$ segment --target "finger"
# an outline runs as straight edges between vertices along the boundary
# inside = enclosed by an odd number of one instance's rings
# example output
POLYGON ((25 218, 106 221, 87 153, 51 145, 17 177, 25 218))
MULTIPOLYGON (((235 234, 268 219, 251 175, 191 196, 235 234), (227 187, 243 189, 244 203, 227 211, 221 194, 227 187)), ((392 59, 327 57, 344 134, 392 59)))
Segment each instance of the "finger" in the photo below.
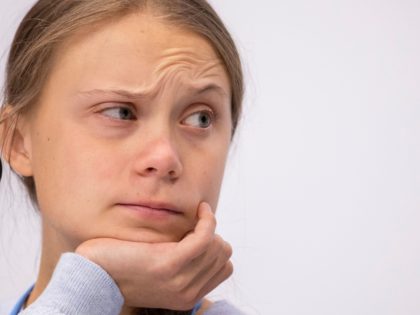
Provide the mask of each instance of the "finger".
POLYGON ((233 264, 229 260, 220 270, 220 271, 211 278, 204 286, 199 292, 197 296, 197 300, 200 300, 212 291, 231 276, 233 272, 233 264))
POLYGON ((224 265, 228 262, 232 255, 232 249, 230 245, 226 242, 219 236, 215 236, 218 241, 217 246, 212 246, 212 248, 199 258, 194 261, 194 265, 188 266, 191 268, 187 271, 192 277, 191 281, 188 287, 202 287, 212 278, 217 274, 224 265))
POLYGON ((223 264, 229 259, 232 253, 232 249, 230 245, 219 235, 215 234, 214 238, 209 246, 206 251, 199 256, 195 258, 187 265, 185 265, 181 271, 181 273, 187 274, 187 273, 191 276, 197 275, 204 270, 208 269, 218 260, 224 260, 223 264))
POLYGON ((209 247, 215 235, 216 224, 216 220, 214 215, 211 210, 210 206, 207 203, 203 202, 199 204, 198 213, 198 221, 196 226, 193 232, 184 237, 177 245, 176 249, 175 254, 178 259, 181 259, 184 263, 190 261, 204 253, 209 247))

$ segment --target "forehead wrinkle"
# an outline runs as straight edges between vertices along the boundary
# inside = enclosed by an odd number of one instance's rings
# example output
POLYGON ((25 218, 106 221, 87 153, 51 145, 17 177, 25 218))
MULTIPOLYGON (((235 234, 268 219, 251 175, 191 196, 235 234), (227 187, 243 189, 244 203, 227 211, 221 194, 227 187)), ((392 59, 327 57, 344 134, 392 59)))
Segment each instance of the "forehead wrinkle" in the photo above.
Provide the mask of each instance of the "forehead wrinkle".
POLYGON ((218 60, 213 62, 214 63, 210 63, 202 68, 201 70, 197 69, 197 73, 196 77, 201 77, 205 78, 209 77, 216 77, 220 75, 215 72, 211 71, 219 67, 224 70, 224 67, 222 62, 219 58, 218 60))
MULTIPOLYGON (((122 88, 96 89, 85 91, 81 91, 76 94, 76 97, 84 98, 85 97, 101 95, 115 95, 123 97, 129 99, 134 100, 147 99, 151 99, 155 98, 161 94, 166 90, 164 87, 167 83, 174 82, 175 80, 175 76, 168 78, 169 77, 163 78, 164 82, 161 81, 160 84, 156 84, 152 89, 131 90, 122 88)), ((220 93, 221 95, 228 96, 225 90, 220 86, 214 83, 210 83, 202 86, 194 84, 182 84, 187 90, 192 92, 197 95, 205 93, 209 91, 215 91, 220 93)))
POLYGON ((216 83, 209 80, 211 78, 220 78, 220 73, 213 70, 221 65, 221 59, 216 59, 209 63, 205 63, 200 68, 185 62, 167 62, 165 68, 161 67, 161 71, 154 70, 151 81, 132 87, 125 87, 111 86, 105 89, 95 89, 78 93, 79 96, 94 96, 100 94, 118 95, 128 99, 138 100, 145 99, 154 99, 160 96, 165 92, 176 86, 175 88, 178 92, 181 87, 200 94, 210 90, 214 90, 227 97, 230 90, 226 91, 223 87, 216 83), (208 82, 206 85, 196 82, 201 79, 208 82))
POLYGON ((177 92, 184 88, 193 92, 198 92, 197 95, 211 90, 215 90, 224 96, 228 96, 228 92, 221 86, 209 78, 216 78, 221 77, 216 73, 208 73, 210 69, 212 69, 218 65, 214 64, 215 65, 210 65, 199 71, 193 71, 184 65, 179 65, 167 68, 165 72, 160 72, 157 76, 154 83, 154 90, 160 90, 160 95, 165 91, 175 87, 177 92), (200 79, 208 84, 203 84, 198 82, 200 79))
POLYGON ((229 96, 230 90, 226 91, 221 85, 217 84, 218 80, 207 80, 211 78, 220 78, 219 74, 209 71, 219 64, 214 64, 206 67, 196 75, 187 70, 191 69, 180 66, 177 68, 168 68, 167 71, 161 73, 153 79, 150 83, 136 86, 137 87, 110 86, 106 88, 99 88, 86 91, 81 91, 77 93, 77 97, 87 97, 99 95, 115 95, 129 99, 135 100, 150 99, 155 99, 160 96, 166 91, 171 90, 171 84, 179 92, 181 88, 185 88, 190 91, 199 94, 204 93, 210 90, 214 90, 224 96, 229 96), (202 79, 203 83, 199 83, 197 79, 202 79))
POLYGON ((196 51, 192 48, 183 47, 185 48, 171 48, 164 50, 161 54, 159 58, 161 61, 156 68, 155 72, 165 71, 167 68, 177 64, 183 64, 187 68, 192 68, 192 66, 198 66, 205 65, 209 63, 216 63, 214 62, 220 63, 221 60, 219 58, 211 57, 203 58, 202 56, 198 55, 196 51))
MULTIPOLYGON (((217 71, 215 71, 219 66, 222 71, 224 71, 221 60, 217 59, 210 62, 203 63, 199 66, 183 61, 166 61, 159 64, 153 72, 157 86, 162 85, 158 83, 167 83, 184 81, 187 79, 193 82, 201 79, 220 78, 220 73, 217 71)), ((224 94, 227 94, 226 90, 224 94)))

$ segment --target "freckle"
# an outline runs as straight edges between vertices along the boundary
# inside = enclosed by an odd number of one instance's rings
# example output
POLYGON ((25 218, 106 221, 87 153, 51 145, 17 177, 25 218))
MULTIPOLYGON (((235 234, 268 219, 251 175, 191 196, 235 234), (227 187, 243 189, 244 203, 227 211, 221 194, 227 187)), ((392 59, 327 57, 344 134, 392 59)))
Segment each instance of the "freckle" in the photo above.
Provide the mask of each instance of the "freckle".
POLYGON ((50 140, 49 136, 47 139, 48 143, 50 140))

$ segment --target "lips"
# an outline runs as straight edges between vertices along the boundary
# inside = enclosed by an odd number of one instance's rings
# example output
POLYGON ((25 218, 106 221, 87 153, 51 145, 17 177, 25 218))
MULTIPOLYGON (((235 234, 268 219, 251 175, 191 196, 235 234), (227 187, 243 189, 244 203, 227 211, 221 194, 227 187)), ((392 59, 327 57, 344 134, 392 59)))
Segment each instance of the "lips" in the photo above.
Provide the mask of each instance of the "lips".
POLYGON ((146 210, 159 212, 163 212, 180 215, 184 213, 179 209, 179 208, 174 205, 168 203, 160 202, 123 202, 125 203, 121 203, 117 204, 119 205, 131 208, 134 210, 146 210))

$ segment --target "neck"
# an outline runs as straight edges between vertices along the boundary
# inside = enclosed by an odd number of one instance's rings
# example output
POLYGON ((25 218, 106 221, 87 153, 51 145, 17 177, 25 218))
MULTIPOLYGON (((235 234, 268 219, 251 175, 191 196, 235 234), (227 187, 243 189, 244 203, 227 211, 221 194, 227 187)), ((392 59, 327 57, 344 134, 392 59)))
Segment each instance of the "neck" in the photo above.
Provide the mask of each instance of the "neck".
POLYGON ((47 226, 42 219, 42 247, 39 271, 37 279, 34 288, 31 293, 27 301, 25 306, 28 306, 34 302, 41 294, 44 290, 48 284, 51 278, 56 265, 61 255, 61 253, 69 251, 74 251, 74 248, 70 248, 70 245, 65 242, 62 236, 58 233, 52 228, 47 226))

